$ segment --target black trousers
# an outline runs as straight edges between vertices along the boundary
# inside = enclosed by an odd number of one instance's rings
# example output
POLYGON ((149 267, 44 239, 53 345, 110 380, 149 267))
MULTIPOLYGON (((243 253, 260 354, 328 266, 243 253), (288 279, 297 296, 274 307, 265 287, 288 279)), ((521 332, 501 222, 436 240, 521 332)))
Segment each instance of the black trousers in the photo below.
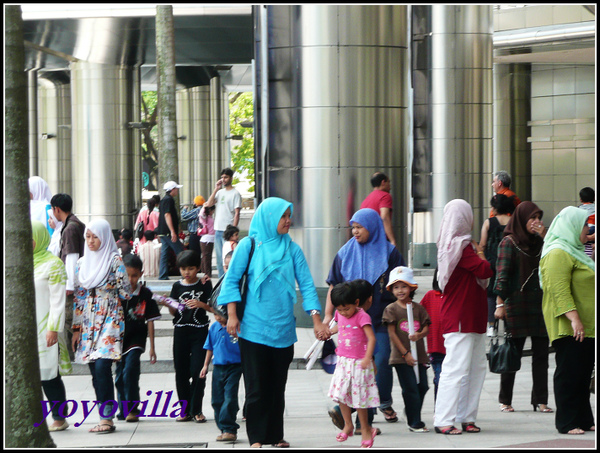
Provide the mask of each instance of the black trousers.
POLYGON ((554 390, 556 406, 555 426, 560 433, 566 433, 575 428, 586 430, 595 425, 590 400, 590 385, 592 372, 595 364, 595 338, 585 338, 583 342, 578 342, 571 336, 552 341, 555 349, 556 368, 554 376, 554 390))
POLYGON ((186 401, 187 405, 185 412, 181 411, 181 416, 189 415, 194 416, 202 414, 202 405, 205 392, 206 378, 200 378, 199 376, 205 360, 206 355, 206 351, 203 347, 208 333, 208 326, 199 328, 188 326, 174 327, 173 348, 173 352, 177 393, 180 401, 186 401))
MULTIPOLYGON (((532 375, 533 385, 531 395, 531 405, 548 404, 548 371, 549 365, 548 361, 549 353, 549 341, 547 337, 531 337, 532 347, 532 375)), ((500 390, 499 395, 499 403, 508 405, 512 405, 513 390, 515 380, 516 372, 506 373, 501 374, 500 390)), ((522 353, 526 337, 512 339, 517 346, 522 358, 522 353)))
POLYGON ((246 416, 246 427, 249 443, 275 444, 284 439, 284 427, 285 391, 289 367, 293 359, 294 347, 280 348, 275 348, 247 341, 240 338, 239 342, 242 361, 242 365, 246 396, 245 410, 246 416))

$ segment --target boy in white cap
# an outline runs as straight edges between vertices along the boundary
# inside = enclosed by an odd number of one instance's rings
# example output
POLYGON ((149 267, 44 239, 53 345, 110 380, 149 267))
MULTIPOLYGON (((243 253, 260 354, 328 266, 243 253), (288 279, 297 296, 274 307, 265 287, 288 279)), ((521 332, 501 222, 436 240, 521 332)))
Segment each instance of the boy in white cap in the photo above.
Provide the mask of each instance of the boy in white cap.
POLYGON ((177 196, 179 190, 182 186, 173 181, 169 181, 164 184, 165 195, 161 200, 159 206, 159 220, 157 232, 161 242, 161 247, 159 271, 159 280, 169 280, 169 268, 168 264, 169 258, 169 249, 173 250, 176 256, 184 249, 183 245, 178 239, 179 225, 178 211, 173 197, 177 196))
POLYGON ((413 270, 407 267, 400 266, 393 269, 390 273, 387 289, 396 297, 396 301, 386 307, 382 317, 382 323, 387 324, 391 345, 391 353, 389 362, 396 370, 402 390, 409 431, 421 433, 429 431, 421 418, 421 411, 424 398, 428 388, 428 383, 426 369, 429 362, 423 339, 427 336, 431 322, 426 310, 420 304, 411 302, 418 287, 413 274, 413 270), (409 318, 413 320, 414 334, 410 334, 409 318), (411 350, 411 342, 416 343, 411 350))

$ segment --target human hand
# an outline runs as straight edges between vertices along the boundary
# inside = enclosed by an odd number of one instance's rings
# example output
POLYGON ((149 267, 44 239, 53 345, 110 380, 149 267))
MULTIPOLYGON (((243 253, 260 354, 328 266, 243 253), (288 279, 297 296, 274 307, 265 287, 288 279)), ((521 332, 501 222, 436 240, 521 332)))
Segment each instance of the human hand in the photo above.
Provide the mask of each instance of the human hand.
POLYGON ((202 278, 201 276, 201 280, 200 278, 202 284, 205 284, 206 282, 211 280, 211 277, 209 275, 205 274, 204 274, 202 278))
POLYGON ((217 190, 221 189, 223 185, 223 180, 222 178, 217 181, 215 186, 217 190))
POLYGON ((362 369, 367 369, 369 366, 372 360, 373 359, 369 358, 366 357, 362 359, 360 365, 362 369))
POLYGON ((238 333, 240 332, 240 323, 235 312, 233 309, 234 313, 230 312, 228 312, 227 328, 227 331, 231 337, 236 338, 238 337, 238 333))
POLYGON ((411 335, 408 336, 409 340, 413 342, 416 342, 421 339, 420 334, 416 332, 415 334, 411 335))
POLYGON ((315 338, 319 340, 325 341, 331 337, 331 333, 328 327, 328 326, 321 322, 315 322, 314 325, 314 330, 315 338))
POLYGON ((576 320, 572 320, 571 324, 574 333, 573 336, 576 341, 583 342, 583 341, 585 337, 585 332, 583 324, 580 320, 581 319, 574 319, 576 320))
POLYGON ((150 354, 150 362, 151 364, 155 364, 157 361, 157 357, 155 352, 151 347, 150 351, 149 356, 150 354))
POLYGON ((206 366, 204 366, 201 371, 199 377, 202 378, 202 379, 206 377, 207 373, 207 371, 208 371, 206 366))
POLYGON ((503 307, 497 307, 494 313, 495 320, 496 319, 504 319, 506 316, 505 308, 503 307))
POLYGON ((199 300, 194 299, 190 299, 185 302, 186 307, 192 309, 201 307, 201 304, 199 300))
POLYGON ((46 339, 47 347, 51 347, 52 346, 58 342, 58 333, 54 331, 47 331, 46 335, 46 339))
POLYGON ((76 352, 78 344, 80 340, 81 331, 74 331, 73 333, 72 340, 71 344, 73 352, 76 352))
POLYGON ((417 364, 416 363, 416 362, 410 351, 409 351, 405 357, 405 360, 407 365, 412 367, 417 364))
POLYGON ((178 235, 176 233, 172 233, 171 235, 171 239, 173 243, 176 243, 179 239, 178 235))

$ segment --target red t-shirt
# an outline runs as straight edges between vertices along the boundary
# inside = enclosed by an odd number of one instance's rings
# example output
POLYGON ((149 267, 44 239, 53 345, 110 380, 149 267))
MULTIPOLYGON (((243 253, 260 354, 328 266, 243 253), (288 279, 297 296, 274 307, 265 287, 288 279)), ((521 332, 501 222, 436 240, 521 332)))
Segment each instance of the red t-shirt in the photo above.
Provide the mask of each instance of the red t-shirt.
POLYGON ((427 350, 428 354, 435 353, 447 354, 444 345, 444 339, 442 335, 441 324, 441 307, 444 299, 444 295, 440 291, 430 290, 424 296, 420 303, 426 310, 430 318, 431 322, 429 326, 429 332, 427 336, 427 350))
POLYGON ((375 189, 369 194, 361 204, 360 209, 369 208, 374 210, 380 213, 380 208, 387 208, 392 209, 393 204, 391 195, 387 192, 382 190, 375 189))
POLYGON ((477 278, 484 279, 491 278, 493 274, 490 263, 478 257, 472 246, 468 245, 463 251, 462 257, 453 272, 444 290, 444 299, 441 310, 442 324, 442 333, 477 333, 482 334, 486 332, 487 324, 487 291, 478 284, 477 278))

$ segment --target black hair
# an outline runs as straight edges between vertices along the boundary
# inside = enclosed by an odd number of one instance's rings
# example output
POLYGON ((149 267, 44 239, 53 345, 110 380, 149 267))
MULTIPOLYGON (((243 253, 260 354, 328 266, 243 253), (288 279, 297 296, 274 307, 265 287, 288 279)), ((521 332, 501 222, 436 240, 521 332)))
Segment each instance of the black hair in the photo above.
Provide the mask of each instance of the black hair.
POLYGON ((383 173, 379 172, 376 172, 371 178, 371 183, 372 187, 376 188, 380 186, 383 182, 388 181, 389 178, 383 173))
POLYGON ((124 240, 130 241, 133 237, 133 233, 131 229, 123 228, 120 233, 124 240))
POLYGON ((497 194, 492 197, 490 201, 490 205, 495 209, 497 214, 501 215, 506 214, 511 214, 515 211, 515 207, 513 198, 502 194, 497 194))
POLYGON ((590 203, 595 202, 595 192, 593 188, 589 187, 584 187, 584 188, 580 190, 579 195, 581 201, 586 203, 590 203))
POLYGON ((344 282, 336 285, 333 288, 330 295, 333 306, 336 307, 344 305, 352 305, 356 303, 357 297, 357 292, 349 282, 344 282))
POLYGON ((138 255, 132 254, 128 254, 123 257, 123 262, 126 268, 127 267, 134 268, 140 271, 140 273, 143 269, 143 263, 141 259, 138 255))
POLYGON ((438 269, 436 266, 433 277, 432 286, 433 290, 437 291, 441 293, 442 291, 440 287, 439 288, 438 275, 438 269))
POLYGON ((230 258, 231 259, 233 255, 233 251, 229 251, 224 257, 224 260, 228 258, 230 258))
POLYGON ((200 255, 196 251, 192 250, 184 250, 177 255, 177 268, 192 267, 200 267, 201 259, 200 255))
POLYGON ((221 176, 224 175, 225 175, 232 177, 234 173, 232 169, 227 167, 228 168, 224 168, 221 172, 221 176))
POLYGON ((356 292, 357 299, 359 300, 359 306, 364 305, 369 298, 373 296, 373 287, 367 280, 361 279, 357 279, 350 282, 350 284, 356 292))
POLYGON ((223 237, 226 241, 230 240, 232 236, 240 231, 238 227, 231 225, 227 225, 227 226, 223 233, 223 237))
POLYGON ((154 209, 157 203, 158 203, 154 197, 152 197, 147 200, 147 205, 149 213, 150 215, 154 209))
POLYGON ((73 205, 73 201, 70 195, 63 193, 58 193, 53 196, 50 201, 51 206, 59 208, 66 213, 70 213, 73 205))
POLYGON ((148 241, 151 241, 155 239, 156 233, 152 230, 145 230, 143 234, 144 238, 148 241))

